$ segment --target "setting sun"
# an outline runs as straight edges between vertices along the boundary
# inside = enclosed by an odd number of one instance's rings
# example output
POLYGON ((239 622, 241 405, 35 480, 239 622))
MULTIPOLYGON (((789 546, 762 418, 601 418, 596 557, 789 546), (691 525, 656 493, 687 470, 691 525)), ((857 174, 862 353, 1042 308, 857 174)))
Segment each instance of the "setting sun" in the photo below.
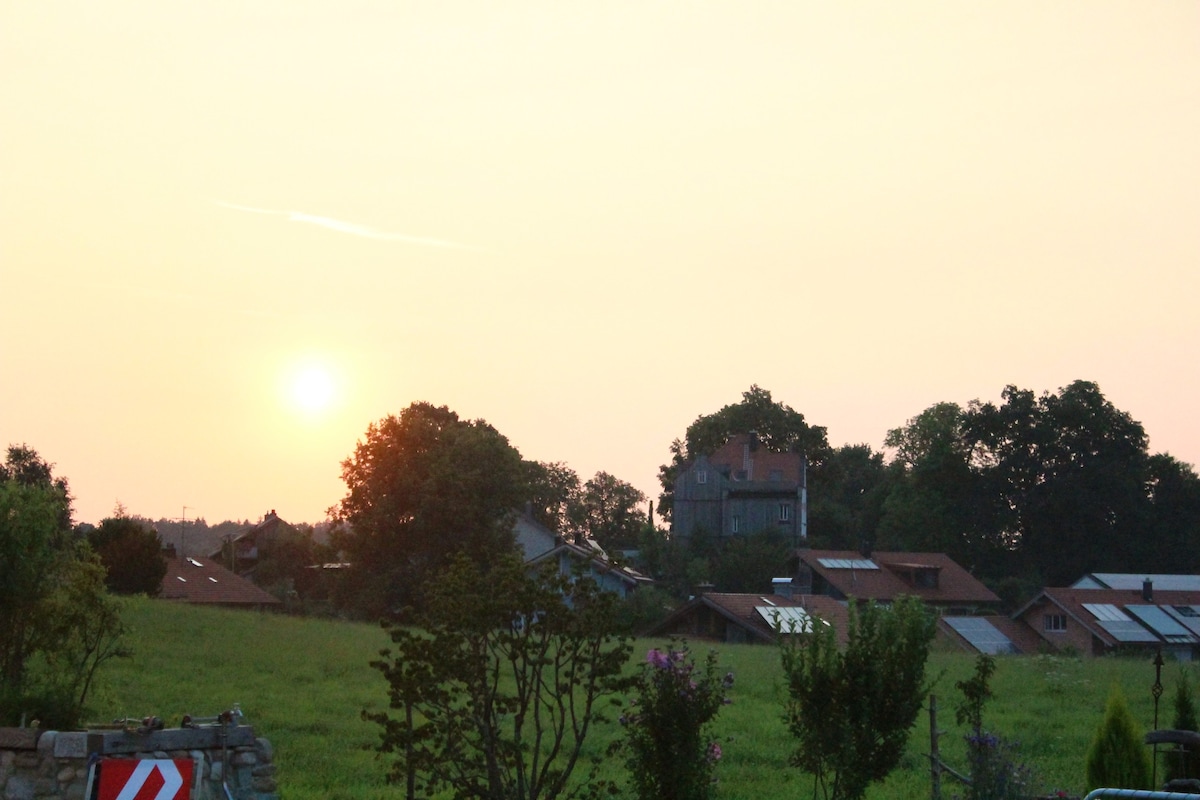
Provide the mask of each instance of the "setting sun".
POLYGON ((293 405, 301 411, 311 415, 324 411, 330 406, 334 399, 336 391, 335 383, 332 375, 326 367, 318 365, 308 365, 297 370, 293 375, 290 382, 290 395, 293 405))

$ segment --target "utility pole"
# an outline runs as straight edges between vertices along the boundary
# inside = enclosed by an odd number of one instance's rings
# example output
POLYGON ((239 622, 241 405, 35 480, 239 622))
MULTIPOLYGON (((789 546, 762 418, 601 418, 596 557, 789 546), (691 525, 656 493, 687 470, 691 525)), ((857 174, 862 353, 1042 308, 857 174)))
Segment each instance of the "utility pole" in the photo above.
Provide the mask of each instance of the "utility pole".
POLYGON ((186 511, 190 509, 185 505, 182 510, 182 515, 180 519, 181 528, 180 537, 180 558, 186 558, 186 511))

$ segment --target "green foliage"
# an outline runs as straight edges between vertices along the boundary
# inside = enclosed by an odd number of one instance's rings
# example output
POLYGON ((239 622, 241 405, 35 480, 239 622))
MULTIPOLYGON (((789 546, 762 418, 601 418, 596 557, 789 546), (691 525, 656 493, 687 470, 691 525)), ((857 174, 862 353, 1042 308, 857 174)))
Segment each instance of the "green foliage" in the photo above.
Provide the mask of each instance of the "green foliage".
MULTIPOLYGON (((1172 726, 1173 730, 1196 731, 1200 728, 1191 683, 1190 671, 1185 669, 1180 672, 1173 699, 1173 717, 1172 726)), ((1193 778, 1200 778, 1200 755, 1189 749, 1181 748, 1167 753, 1166 762, 1166 780, 1193 778)))
POLYGON ((732 537, 721 544, 720 551, 710 560, 709 573, 717 591, 726 592, 757 593, 770 592, 771 579, 780 575, 791 551, 790 537, 769 530, 744 536, 732 537))
POLYGON ((52 469, 30 447, 9 447, 7 462, 0 466, 0 724, 14 724, 24 717, 36 717, 49 726, 73 727, 82 712, 99 665, 126 652, 119 644, 123 629, 115 602, 105 593, 103 568, 86 543, 75 539, 70 529, 70 497, 65 480, 52 477, 52 469))
POLYGON ((1152 771, 1148 749, 1143 742, 1143 733, 1130 712, 1121 689, 1115 685, 1110 692, 1103 720, 1096 731, 1086 757, 1086 772, 1087 788, 1089 792, 1097 788, 1150 789, 1152 771))
POLYGON ((126 515, 122 508, 115 516, 102 520, 99 526, 88 532, 87 539, 106 571, 105 583, 109 590, 118 594, 143 594, 157 596, 168 567, 162 552, 162 544, 156 532, 140 521, 126 515))
POLYGON ((447 408, 415 402, 399 414, 370 425, 365 438, 341 467, 348 493, 333 511, 345 525, 334 539, 352 564, 340 600, 364 617, 378 617, 406 605, 424 605, 426 581, 460 554, 466 554, 483 567, 513 550, 512 515, 525 501, 527 473, 519 454, 499 432, 482 420, 466 421, 447 408))
POLYGON ((637 548, 643 529, 647 526, 648 515, 640 506, 647 501, 645 495, 632 485, 604 471, 597 472, 594 477, 583 483, 572 469, 561 463, 526 462, 534 518, 549 528, 578 543, 592 538, 605 550, 637 548))
POLYGON ((870 783, 882 780, 898 765, 926 693, 925 666, 935 632, 935 620, 918 599, 903 597, 887 609, 874 604, 852 605, 846 651, 838 651, 836 634, 830 625, 816 625, 813 632, 781 636, 781 655, 789 695, 786 710, 789 728, 798 745, 791 761, 814 776, 814 792, 829 800, 855 800, 864 796, 870 783))
POLYGON ((638 800, 705 800, 710 796, 715 768, 723 754, 719 743, 712 738, 711 724, 726 701, 726 693, 733 684, 733 672, 718 677, 716 653, 710 651, 702 670, 697 670, 687 645, 663 650, 650 648, 640 673, 634 699, 621 721, 625 728, 624 745, 631 782, 638 800))
POLYGON ((364 711, 364 716, 383 727, 378 751, 393 756, 389 779, 403 784, 410 799, 448 789, 455 798, 531 799, 575 796, 603 785, 593 776, 580 784, 571 781, 586 739, 601 716, 601 702, 629 685, 621 675, 632 647, 616 628, 616 598, 584 576, 562 576, 552 569, 530 576, 515 556, 498 562, 488 573, 460 558, 431 586, 428 610, 417 618, 420 628, 388 624, 393 645, 371 664, 388 679, 390 707, 397 714, 364 711))

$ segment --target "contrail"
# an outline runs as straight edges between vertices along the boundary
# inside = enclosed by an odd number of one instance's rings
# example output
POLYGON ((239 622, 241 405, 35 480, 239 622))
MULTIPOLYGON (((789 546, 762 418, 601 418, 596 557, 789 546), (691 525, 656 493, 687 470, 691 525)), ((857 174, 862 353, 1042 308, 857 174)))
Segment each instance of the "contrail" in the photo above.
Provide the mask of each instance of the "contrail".
POLYGON ((317 225, 342 233, 380 240, 402 242, 426 246, 467 250, 478 250, 479 248, 448 241, 430 238, 418 237, 400 233, 380 231, 365 226, 330 218, 297 211, 263 209, 213 200, 216 205, 229 209, 252 213, 286 217, 290 221, 317 225))

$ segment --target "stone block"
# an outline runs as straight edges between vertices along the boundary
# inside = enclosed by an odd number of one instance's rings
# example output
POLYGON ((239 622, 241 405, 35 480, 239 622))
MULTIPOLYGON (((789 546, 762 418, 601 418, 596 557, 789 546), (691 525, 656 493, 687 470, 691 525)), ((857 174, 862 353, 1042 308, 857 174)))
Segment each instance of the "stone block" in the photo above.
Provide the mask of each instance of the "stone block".
POLYGON ((20 728, 0 727, 0 748, 13 749, 35 749, 38 739, 42 734, 42 730, 31 728, 20 728))
POLYGON ((34 800, 35 796, 34 782, 22 776, 13 776, 8 781, 5 787, 4 800, 34 800))
POLYGON ((255 750, 261 761, 269 762, 273 760, 273 747, 268 739, 264 738, 257 738, 255 742, 255 750))
POLYGON ((89 755, 88 746, 88 734, 83 732, 59 733, 54 739, 53 754, 55 758, 85 758, 89 755))
POLYGON ((38 740, 36 749, 40 757, 45 757, 53 755, 56 741, 59 735, 57 731, 45 731, 38 740))

